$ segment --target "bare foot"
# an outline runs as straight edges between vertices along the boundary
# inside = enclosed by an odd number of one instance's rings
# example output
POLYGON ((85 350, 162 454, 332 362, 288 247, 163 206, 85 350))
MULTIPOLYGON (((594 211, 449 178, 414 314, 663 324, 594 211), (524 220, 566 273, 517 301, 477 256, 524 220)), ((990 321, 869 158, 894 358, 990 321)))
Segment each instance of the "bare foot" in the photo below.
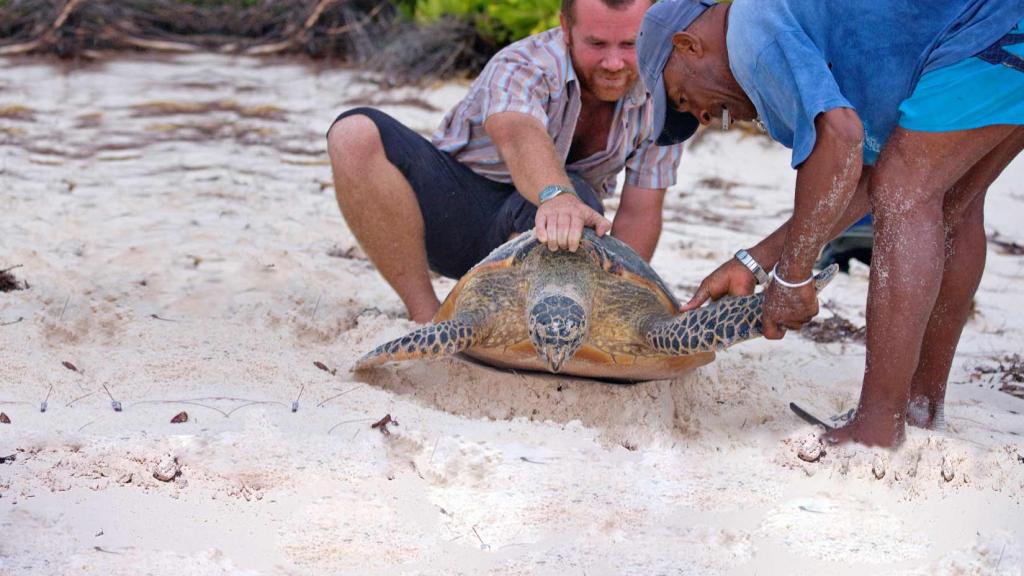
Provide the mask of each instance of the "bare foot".
POLYGON ((824 434, 821 438, 825 444, 836 444, 854 442, 870 446, 876 446, 890 448, 898 447, 905 440, 905 428, 902 421, 887 417, 870 419, 861 417, 859 412, 850 423, 824 434))

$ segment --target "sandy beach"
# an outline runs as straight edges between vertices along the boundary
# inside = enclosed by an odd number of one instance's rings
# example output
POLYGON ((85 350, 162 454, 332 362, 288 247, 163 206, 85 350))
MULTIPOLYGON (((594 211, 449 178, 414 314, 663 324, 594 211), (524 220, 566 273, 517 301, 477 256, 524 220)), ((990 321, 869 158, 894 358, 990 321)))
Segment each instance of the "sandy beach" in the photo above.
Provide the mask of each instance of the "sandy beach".
MULTIPOLYGON (((792 401, 825 418, 840 415, 856 405, 865 355, 855 329, 862 327, 869 268, 857 263, 822 293, 822 319, 846 319, 851 329, 826 331, 824 343, 796 333, 779 342, 751 341, 719 354, 716 362, 674 380, 621 385, 582 379, 509 373, 457 359, 391 365, 367 374, 350 374, 351 362, 374 346, 412 329, 402 306, 359 249, 336 206, 323 134, 336 114, 355 105, 376 105, 427 135, 466 90, 464 82, 384 91, 358 71, 280 61, 197 55, 114 60, 71 67, 45 59, 0 60, 0 263, 23 289, 0 293, 0 410, 10 423, 0 423, 0 575, 548 575, 1024 575, 1024 426, 1020 353, 1024 346, 1024 157, 1016 160, 989 191, 986 226, 991 235, 987 268, 952 371, 943 430, 911 429, 897 452, 841 445, 808 463, 798 455, 819 432, 788 410, 792 401), (387 414, 396 422, 373 428, 387 414)), ((652 264, 681 299, 688 298, 706 273, 783 222, 791 206, 795 173, 789 167, 789 151, 763 137, 735 131, 704 131, 688 145, 677 184, 668 193, 664 232, 652 264)), ((436 290, 446 294, 454 282, 438 277, 436 290)))

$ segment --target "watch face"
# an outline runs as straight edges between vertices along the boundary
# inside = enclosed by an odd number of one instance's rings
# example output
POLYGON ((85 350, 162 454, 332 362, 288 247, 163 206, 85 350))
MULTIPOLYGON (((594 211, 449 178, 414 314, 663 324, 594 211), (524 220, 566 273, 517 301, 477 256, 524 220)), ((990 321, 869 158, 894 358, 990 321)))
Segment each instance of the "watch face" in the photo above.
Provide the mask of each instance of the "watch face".
POLYGON ((564 192, 570 192, 567 188, 561 186, 555 185, 545 187, 540 193, 539 196, 539 202, 542 203, 564 192))

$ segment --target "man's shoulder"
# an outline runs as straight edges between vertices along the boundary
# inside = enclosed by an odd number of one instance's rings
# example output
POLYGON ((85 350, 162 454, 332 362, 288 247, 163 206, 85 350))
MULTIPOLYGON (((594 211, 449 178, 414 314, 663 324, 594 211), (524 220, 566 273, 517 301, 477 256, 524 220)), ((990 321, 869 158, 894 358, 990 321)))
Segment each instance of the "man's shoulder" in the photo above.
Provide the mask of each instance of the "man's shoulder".
POLYGON ((778 33, 778 17, 770 12, 779 8, 780 3, 775 0, 736 0, 730 7, 726 39, 729 63, 734 75, 742 82, 749 81, 756 68, 759 57, 766 47, 773 43, 778 33), (759 1, 769 4, 763 7, 758 4, 759 1))
POLYGON ((568 66, 568 51, 561 29, 556 27, 527 37, 517 41, 505 47, 493 56, 486 66, 490 68, 514 66, 543 71, 545 76, 560 79, 564 81, 568 66))

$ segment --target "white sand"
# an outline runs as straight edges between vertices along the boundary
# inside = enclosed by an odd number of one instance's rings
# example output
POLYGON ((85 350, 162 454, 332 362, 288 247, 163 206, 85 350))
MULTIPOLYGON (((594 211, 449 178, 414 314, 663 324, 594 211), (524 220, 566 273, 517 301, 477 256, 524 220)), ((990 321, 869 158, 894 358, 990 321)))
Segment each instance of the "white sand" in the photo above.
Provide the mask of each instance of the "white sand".
MULTIPOLYGON (((294 64, 204 56, 162 60, 122 60, 70 71, 43 61, 0 61, 0 111, 23 105, 20 118, 0 117, 0 269, 22 264, 12 272, 32 288, 0 294, 0 325, 0 344, 0 408, 12 422, 0 425, 0 456, 17 456, 0 467, 0 575, 135 574, 777 574, 1020 575, 1024 567, 1024 401, 999 391, 994 377, 971 381, 973 367, 1023 348, 1024 258, 989 251, 988 268, 951 377, 945 432, 910 429, 907 444, 897 452, 853 447, 832 448, 815 464, 796 458, 804 439, 817 433, 786 408, 792 400, 825 417, 855 406, 865 350, 861 344, 818 344, 794 334, 780 342, 754 341, 721 354, 715 363, 680 379, 622 387, 589 381, 509 374, 457 360, 392 366, 357 382, 346 370, 358 354, 411 328, 399 301, 360 254, 334 203, 323 133, 336 112, 371 101, 426 133, 466 89, 462 84, 386 93, 342 70, 319 70, 294 64), (146 104, 216 103, 213 110, 155 114, 146 104), (387 413, 399 421, 388 438, 369 426, 387 413), (180 472, 170 483, 153 478, 158 468, 180 472), (115 413, 104 386, 125 409, 115 413), (183 409, 189 422, 169 423, 183 409)), ((670 190, 665 231, 653 264, 683 299, 709 270, 780 223, 790 205, 794 178, 787 151, 759 137, 710 133, 684 158, 680 184, 670 190)), ((988 228, 1023 243, 1019 223, 1024 205, 1024 160, 1018 158, 989 194, 988 228)), ((862 326, 867 270, 857 266, 823 295, 838 313, 862 326)))

